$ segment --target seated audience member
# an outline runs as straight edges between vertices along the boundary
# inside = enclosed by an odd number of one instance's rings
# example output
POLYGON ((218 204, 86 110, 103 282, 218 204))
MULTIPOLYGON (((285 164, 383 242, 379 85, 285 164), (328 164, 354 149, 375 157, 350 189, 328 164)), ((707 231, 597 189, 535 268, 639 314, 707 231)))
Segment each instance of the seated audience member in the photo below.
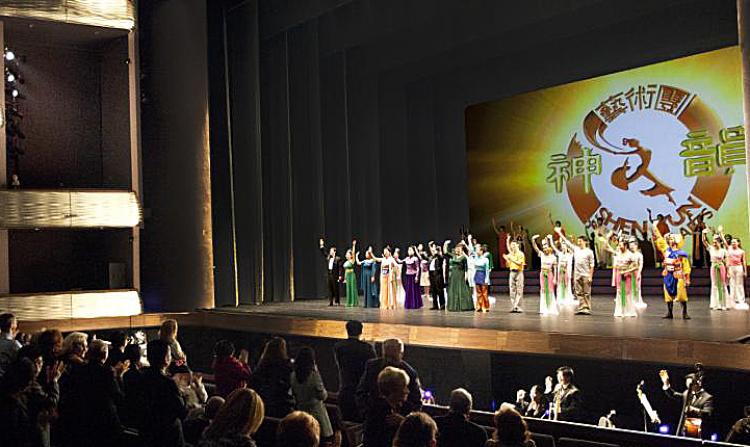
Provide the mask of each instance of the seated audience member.
MULTIPOLYGON (((401 424, 395 436, 393 447, 434 447, 438 444, 436 439, 438 430, 436 423, 430 416, 422 412, 413 412, 408 415, 401 424)), ((471 445, 466 443, 460 445, 471 445)))
POLYGON ((299 351, 294 363, 294 370, 291 377, 291 385, 297 409, 308 413, 316 419, 320 426, 320 434, 323 444, 332 444, 334 439, 334 433, 325 404, 328 395, 317 367, 314 351, 309 347, 304 347, 299 351))
POLYGON ((201 407, 208 400, 208 395, 202 380, 202 375, 193 373, 185 364, 172 368, 173 378, 177 384, 185 403, 189 410, 201 407))
POLYGON ((745 417, 737 421, 732 427, 726 438, 725 442, 730 443, 746 445, 750 445, 750 406, 746 406, 744 409, 744 415, 745 417))
POLYGON ((37 373, 37 369, 33 362, 27 358, 23 358, 9 365, 0 383, 0 439, 2 439, 2 445, 13 446, 31 446, 38 434, 35 429, 36 424, 30 415, 24 393, 34 380, 37 373))
POLYGON ((65 365, 66 373, 69 373, 71 369, 86 363, 85 357, 88 347, 88 335, 81 332, 72 332, 66 336, 63 340, 62 348, 60 358, 65 365))
MULTIPOLYGON (((58 359, 62 352, 63 340, 62 333, 56 329, 48 329, 50 330, 45 330, 38 335, 37 343, 42 355, 44 365, 43 370, 44 372, 57 369, 63 363, 58 359)), ((47 373, 40 375, 39 379, 41 386, 50 386, 47 373)))
POLYGON ((377 375, 377 381, 379 393, 377 397, 372 400, 370 406, 365 412, 363 441, 364 447, 390 447, 396 432, 404 419, 401 414, 402 408, 407 401, 410 393, 409 385, 410 381, 409 375, 403 370, 395 367, 387 366, 377 375))
POLYGON ((383 356, 379 358, 369 360, 366 364, 365 371, 358 385, 356 393, 357 406, 365 417, 367 408, 370 408, 373 400, 378 397, 378 374, 388 366, 400 369, 407 373, 409 377, 409 392, 408 399, 405 404, 401 406, 400 411, 402 415, 421 409, 422 401, 422 392, 417 371, 403 359, 404 345, 399 339, 388 339, 383 342, 382 350, 383 356))
POLYGON ((122 423, 127 427, 139 427, 142 422, 140 419, 143 413, 144 403, 141 397, 140 390, 140 383, 142 363, 142 356, 141 347, 136 344, 130 344, 126 346, 123 356, 129 365, 122 377, 122 390, 125 397, 120 408, 120 415, 122 423))
POLYGON ((503 405, 494 416, 493 420, 495 431, 491 439, 487 441, 486 447, 535 447, 536 445, 532 439, 526 423, 523 419, 519 412, 509 405, 503 405))
POLYGON ((294 411, 282 419, 279 425, 277 433, 277 446, 294 447, 318 447, 320 440, 320 426, 317 420, 311 415, 302 411, 294 411))
POLYGON ((360 340, 363 328, 362 322, 352 320, 346 323, 348 339, 337 342, 334 346, 334 354, 339 373, 338 405, 344 420, 358 422, 362 422, 362 416, 357 407, 355 397, 357 385, 364 372, 367 361, 376 357, 375 351, 372 345, 360 340))
POLYGON ((62 396, 60 418, 60 424, 66 428, 68 443, 72 446, 88 446, 117 445, 122 439, 123 430, 117 410, 117 405, 121 403, 123 397, 115 375, 122 375, 124 368, 116 371, 105 365, 108 353, 107 343, 102 340, 93 340, 89 346, 86 357, 88 362, 72 370, 66 384, 67 390, 62 396))
POLYGON ((553 413, 556 420, 579 422, 583 419, 581 392, 572 382, 574 375, 574 370, 566 365, 557 369, 557 384, 555 388, 552 402, 553 404, 553 413))
POLYGON ((524 417, 543 418, 547 411, 548 403, 544 393, 542 393, 540 385, 534 385, 530 390, 530 400, 526 400, 526 393, 523 389, 517 392, 516 408, 524 417))
POLYGON ((127 334, 122 331, 116 331, 111 335, 108 356, 107 361, 107 365, 113 367, 124 359, 124 351, 127 344, 127 334))
POLYGON ((251 370, 248 364, 248 360, 249 354, 247 350, 241 350, 238 358, 234 358, 235 347, 232 342, 225 340, 219 340, 214 347, 214 360, 213 364, 214 378, 216 386, 216 394, 223 397, 227 396, 236 389, 245 387, 250 382, 251 376, 251 370))
POLYGON ((256 447, 252 437, 263 422, 265 411, 263 400, 256 392, 248 388, 240 388, 233 391, 227 398, 214 419, 203 434, 199 447, 256 447))
POLYGON ((186 355, 183 351, 179 342, 177 339, 178 331, 178 324, 176 320, 172 319, 167 319, 162 324, 159 330, 159 339, 169 344, 172 362, 170 368, 187 364, 187 359, 186 355))
POLYGON ((171 357, 169 344, 162 340, 153 340, 147 344, 147 359, 150 366, 142 369, 139 386, 140 390, 139 395, 143 402, 143 423, 139 428, 146 445, 150 447, 184 447, 184 441, 182 429, 182 421, 187 414, 187 408, 176 384, 166 373, 168 367, 171 363, 171 357))
POLYGON ((263 421, 265 415, 264 408, 264 401, 253 389, 243 388, 232 392, 221 407, 213 420, 204 433, 198 447, 256 447, 252 437, 257 431, 263 421))
POLYGON ((487 434, 482 427, 470 421, 469 419, 473 404, 472 395, 462 388, 451 391, 449 406, 449 411, 447 415, 435 418, 439 431, 438 442, 438 446, 443 447, 483 447, 487 440, 487 434))
POLYGON ((22 347, 21 343, 15 339, 17 332, 17 320, 14 314, 8 313, 0 314, 0 376, 7 369, 9 365, 15 361, 18 350, 22 347))
POLYGON ((225 402, 225 398, 218 396, 213 396, 207 401, 205 406, 191 410, 188 415, 183 424, 183 429, 185 441, 191 445, 197 445, 204 431, 211 423, 222 406, 225 402))
POLYGON ((291 392, 291 382, 292 364, 287 354, 287 348, 285 340, 279 337, 274 337, 266 344, 251 379, 251 387, 258 392, 263 400, 267 416, 282 418, 294 410, 294 402, 291 392))

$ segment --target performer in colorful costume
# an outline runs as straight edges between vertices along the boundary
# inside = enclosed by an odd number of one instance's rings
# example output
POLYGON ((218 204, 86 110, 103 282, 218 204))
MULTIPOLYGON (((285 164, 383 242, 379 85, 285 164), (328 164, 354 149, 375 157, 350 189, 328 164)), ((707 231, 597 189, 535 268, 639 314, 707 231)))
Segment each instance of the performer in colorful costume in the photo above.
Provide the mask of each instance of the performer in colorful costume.
POLYGON ((680 302, 682 308, 684 320, 689 320, 690 316, 688 315, 687 306, 688 299, 687 288, 690 284, 690 275, 691 269, 689 261, 689 256, 685 251, 681 249, 683 242, 682 237, 678 234, 667 233, 663 236, 658 227, 651 222, 655 246, 659 252, 663 255, 663 269, 662 273, 664 285, 664 294, 667 305, 667 314, 662 318, 669 319, 673 319, 673 311, 674 301, 680 302))

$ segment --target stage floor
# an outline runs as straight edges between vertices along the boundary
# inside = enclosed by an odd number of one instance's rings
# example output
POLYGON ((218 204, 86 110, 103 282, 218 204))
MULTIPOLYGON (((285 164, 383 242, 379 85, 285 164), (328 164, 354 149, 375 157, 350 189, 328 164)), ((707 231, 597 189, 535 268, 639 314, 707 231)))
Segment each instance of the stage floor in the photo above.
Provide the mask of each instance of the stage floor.
POLYGON ((499 296, 490 313, 437 311, 426 308, 415 310, 390 310, 338 307, 328 307, 328 300, 300 300, 293 302, 256 305, 244 305, 237 308, 217 308, 210 311, 218 313, 247 313, 256 316, 266 316, 345 321, 353 318, 368 323, 457 328, 469 328, 504 331, 516 331, 623 338, 684 340, 727 343, 750 334, 750 312, 734 310, 728 311, 709 311, 708 299, 701 298, 691 301, 689 305, 691 320, 687 321, 682 320, 680 306, 675 304, 675 320, 662 320, 666 307, 662 298, 644 298, 649 306, 635 318, 613 318, 614 302, 613 296, 595 296, 592 301, 593 315, 574 315, 572 309, 564 309, 559 316, 542 316, 538 314, 539 300, 527 296, 524 300, 524 314, 510 314, 509 296, 499 296))

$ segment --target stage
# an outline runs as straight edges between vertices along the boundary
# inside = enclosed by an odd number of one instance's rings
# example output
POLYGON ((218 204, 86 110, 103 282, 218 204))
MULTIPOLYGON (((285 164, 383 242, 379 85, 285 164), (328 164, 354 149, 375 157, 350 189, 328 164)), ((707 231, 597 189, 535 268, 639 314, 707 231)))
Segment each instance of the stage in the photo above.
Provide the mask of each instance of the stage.
POLYGON ((369 340, 381 340, 388 337, 400 337, 408 344, 447 348, 558 355, 640 361, 653 361, 689 365, 697 361, 713 366, 737 369, 750 369, 750 345, 737 343, 736 339, 750 334, 750 311, 709 311, 707 298, 695 298, 689 304, 691 321, 682 320, 679 304, 675 308, 675 320, 664 320, 665 305, 662 299, 652 297, 644 298, 649 306, 636 318, 613 318, 614 301, 612 296, 599 295, 593 298, 593 315, 574 315, 572 309, 566 309, 558 316, 542 316, 538 314, 539 296, 525 296, 523 305, 525 313, 511 315, 508 295, 500 295, 490 313, 437 311, 426 308, 415 310, 389 310, 339 307, 329 307, 327 300, 312 300, 214 309, 192 314, 186 323, 240 330, 319 337, 345 338, 343 321, 355 318, 366 323, 364 337, 369 340))

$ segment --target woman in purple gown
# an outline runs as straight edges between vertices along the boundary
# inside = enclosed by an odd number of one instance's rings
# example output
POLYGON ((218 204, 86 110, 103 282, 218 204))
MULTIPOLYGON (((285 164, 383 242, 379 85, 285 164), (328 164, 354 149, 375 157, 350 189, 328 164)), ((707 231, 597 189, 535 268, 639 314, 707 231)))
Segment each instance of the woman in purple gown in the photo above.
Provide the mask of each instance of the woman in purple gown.
POLYGON ((417 249, 413 246, 408 246, 407 255, 403 262, 406 267, 404 278, 405 300, 404 309, 420 309, 423 305, 419 283, 420 259, 417 255, 417 249))

